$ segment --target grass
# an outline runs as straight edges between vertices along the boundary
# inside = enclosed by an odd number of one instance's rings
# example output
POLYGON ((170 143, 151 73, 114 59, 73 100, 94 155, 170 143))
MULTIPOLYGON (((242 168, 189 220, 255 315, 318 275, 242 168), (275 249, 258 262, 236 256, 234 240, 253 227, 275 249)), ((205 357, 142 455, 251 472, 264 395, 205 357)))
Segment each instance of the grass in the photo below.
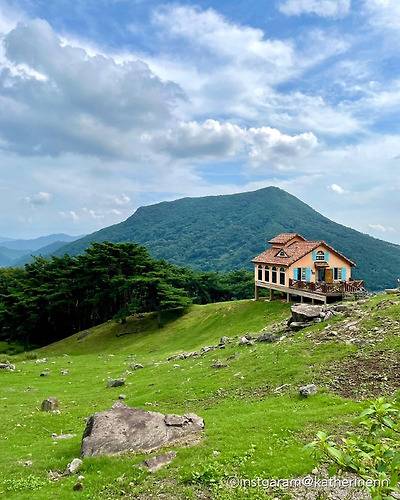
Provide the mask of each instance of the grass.
MULTIPOLYGON (((290 477, 308 473, 316 465, 304 446, 320 428, 326 429, 350 425, 361 404, 343 399, 323 389, 313 398, 302 400, 297 395, 298 386, 312 381, 324 366, 352 354, 356 348, 352 345, 333 343, 314 344, 300 333, 279 343, 242 347, 231 344, 224 350, 212 351, 201 357, 177 361, 166 361, 171 354, 198 349, 216 343, 222 335, 233 336, 257 331, 290 315, 288 305, 280 302, 239 301, 192 307, 184 317, 168 319, 163 329, 158 328, 156 318, 151 315, 130 319, 125 325, 109 322, 36 351, 37 358, 48 358, 47 364, 38 364, 23 353, 11 358, 18 371, 0 373, 0 439, 2 444, 0 464, 0 496, 8 499, 89 498, 151 498, 161 491, 171 498, 195 498, 198 491, 208 490, 222 472, 250 477, 290 477), (206 427, 204 440, 198 446, 177 449, 177 458, 170 466, 151 476, 135 467, 144 457, 139 455, 85 459, 82 471, 84 488, 82 492, 73 492, 76 477, 64 478, 57 482, 48 481, 48 470, 64 470, 68 462, 79 455, 80 441, 87 416, 110 407, 121 392, 125 393, 127 405, 169 413, 196 412, 205 419, 206 427), (41 401, 48 396, 58 396, 61 406, 61 414, 50 414, 39 411, 41 401), (123 388, 106 389, 107 378, 125 376, 128 384, 123 388), (74 433, 77 437, 57 442, 51 438, 52 433, 74 433), (145 368, 127 374, 126 370, 132 362, 141 362, 145 368), (220 370, 210 367, 217 358, 230 365, 220 370), (284 384, 290 384, 281 396, 273 389, 284 384), (44 368, 51 370, 49 377, 39 377, 44 368), (61 369, 69 369, 69 375, 61 375, 61 369), (27 460, 32 460, 32 467, 22 465, 27 460)), ((240 498, 241 492, 221 489, 215 497, 240 498)), ((250 498, 248 491, 243 498, 250 498)))

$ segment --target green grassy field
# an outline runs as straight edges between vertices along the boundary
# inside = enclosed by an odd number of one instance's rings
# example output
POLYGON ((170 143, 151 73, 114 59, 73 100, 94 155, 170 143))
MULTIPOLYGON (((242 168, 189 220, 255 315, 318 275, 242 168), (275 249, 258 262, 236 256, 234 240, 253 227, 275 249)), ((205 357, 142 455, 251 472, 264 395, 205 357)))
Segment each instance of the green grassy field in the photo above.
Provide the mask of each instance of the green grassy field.
MULTIPOLYGON (((0 457, 0 497, 10 499, 65 499, 160 498, 161 492, 168 498, 265 498, 263 492, 232 490, 214 485, 224 473, 245 477, 285 478, 306 474, 316 465, 304 447, 319 429, 334 429, 350 426, 363 403, 342 398, 321 387, 317 395, 308 399, 298 398, 298 386, 318 380, 326 367, 353 354, 357 349, 356 345, 337 342, 316 343, 306 335, 327 325, 321 324, 274 344, 258 343, 250 347, 230 344, 224 350, 212 351, 201 357, 167 362, 168 355, 216 344, 222 335, 233 336, 258 330, 289 317, 289 306, 283 303, 241 301, 192 307, 183 317, 170 320, 160 329, 153 315, 130 319, 124 326, 111 321, 36 351, 37 356, 48 360, 46 364, 36 364, 31 353, 8 357, 17 367, 16 372, 0 372, 0 438, 2 445, 0 457), (86 418, 94 412, 109 409, 120 393, 125 393, 127 405, 168 413, 194 412, 202 416, 206 424, 204 439, 196 446, 176 449, 177 457, 169 467, 151 475, 136 467, 144 456, 131 455, 85 459, 82 470, 84 491, 73 492, 76 476, 54 481, 48 479, 48 471, 63 470, 72 459, 79 456, 81 438, 86 418), (60 399, 61 410, 58 415, 39 411, 41 401, 49 395, 60 399), (107 378, 125 376, 127 385, 120 388, 106 388, 107 378), (77 437, 59 442, 52 440, 51 433, 74 433, 77 437), (145 368, 126 374, 128 366, 134 362, 142 363, 145 368), (218 358, 229 366, 218 370, 210 365, 218 358), (274 388, 289 384, 283 394, 275 393, 274 388), (44 368, 51 370, 48 377, 39 377, 44 368), (61 369, 69 369, 69 375, 61 375, 61 369), (29 468, 23 464, 28 460, 33 461, 29 468)), ((398 336, 387 336, 387 348, 400 350, 398 336)), ((378 313, 397 317, 399 305, 378 313)), ((367 317, 372 329, 376 312, 367 317)), ((377 298, 364 307, 371 307, 382 299, 377 298)))

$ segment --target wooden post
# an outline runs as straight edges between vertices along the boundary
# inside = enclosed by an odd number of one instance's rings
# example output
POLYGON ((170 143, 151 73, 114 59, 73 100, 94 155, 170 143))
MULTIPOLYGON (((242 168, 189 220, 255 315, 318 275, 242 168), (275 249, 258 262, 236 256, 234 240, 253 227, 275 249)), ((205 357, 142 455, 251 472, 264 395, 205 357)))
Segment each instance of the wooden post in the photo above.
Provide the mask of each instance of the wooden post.
POLYGON ((273 299, 273 291, 271 287, 270 289, 270 301, 274 300, 273 299))
POLYGON ((305 302, 304 301, 304 296, 302 295, 301 294, 300 299, 301 303, 305 302))

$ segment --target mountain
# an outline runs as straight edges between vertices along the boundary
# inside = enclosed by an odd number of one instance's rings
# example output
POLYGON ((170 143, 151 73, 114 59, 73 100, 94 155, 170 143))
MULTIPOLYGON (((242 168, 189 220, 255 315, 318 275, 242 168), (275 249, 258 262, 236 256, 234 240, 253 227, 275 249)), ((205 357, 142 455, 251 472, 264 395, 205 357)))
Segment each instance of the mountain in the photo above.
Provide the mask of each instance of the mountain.
POLYGON ((227 270, 250 267, 250 259, 265 249, 266 241, 281 232, 298 232, 308 239, 324 240, 356 262, 355 276, 364 279, 368 287, 375 290, 394 286, 400 270, 400 246, 374 238, 328 219, 297 198, 276 187, 269 187, 255 191, 231 195, 211 196, 199 198, 188 198, 141 207, 124 222, 108 227, 66 245, 55 253, 61 255, 65 253, 77 254, 83 251, 91 242, 100 241, 122 242, 131 241, 145 245, 154 257, 204 270, 227 270))
POLYGON ((81 237, 79 236, 73 236, 61 233, 62 234, 52 234, 32 239, 6 239, 1 241, 1 245, 9 249, 20 250, 25 250, 25 253, 27 253, 38 250, 52 243, 61 241, 66 243, 71 242, 81 237))
POLYGON ((12 249, 2 246, 0 246, 0 267, 5 267, 11 265, 17 259, 21 258, 25 253, 25 251, 12 249))
POLYGON ((65 245, 65 241, 56 241, 50 244, 31 252, 28 255, 24 250, 22 253, 23 255, 19 258, 13 261, 12 264, 14 266, 22 266, 32 261, 34 256, 39 256, 46 257, 51 255, 55 253, 59 249, 65 245))

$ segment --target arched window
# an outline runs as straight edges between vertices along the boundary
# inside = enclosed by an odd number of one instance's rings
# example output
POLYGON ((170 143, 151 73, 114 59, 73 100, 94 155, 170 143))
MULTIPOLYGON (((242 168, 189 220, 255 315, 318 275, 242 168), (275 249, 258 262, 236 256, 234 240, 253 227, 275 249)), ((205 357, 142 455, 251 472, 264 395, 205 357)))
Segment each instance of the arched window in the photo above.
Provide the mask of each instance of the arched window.
POLYGON ((277 269, 274 265, 274 267, 272 267, 272 283, 277 283, 277 269))
POLYGON ((267 267, 265 269, 265 280, 266 282, 270 282, 270 269, 271 268, 267 267))
POLYGON ((324 261, 325 259, 325 252, 320 250, 321 251, 317 251, 316 256, 316 260, 319 261, 324 261))
POLYGON ((263 281, 263 269, 261 265, 258 265, 258 281, 263 281))
POLYGON ((286 282, 286 275, 285 268, 281 267, 280 270, 280 276, 279 281, 280 285, 281 285, 285 286, 286 282))

